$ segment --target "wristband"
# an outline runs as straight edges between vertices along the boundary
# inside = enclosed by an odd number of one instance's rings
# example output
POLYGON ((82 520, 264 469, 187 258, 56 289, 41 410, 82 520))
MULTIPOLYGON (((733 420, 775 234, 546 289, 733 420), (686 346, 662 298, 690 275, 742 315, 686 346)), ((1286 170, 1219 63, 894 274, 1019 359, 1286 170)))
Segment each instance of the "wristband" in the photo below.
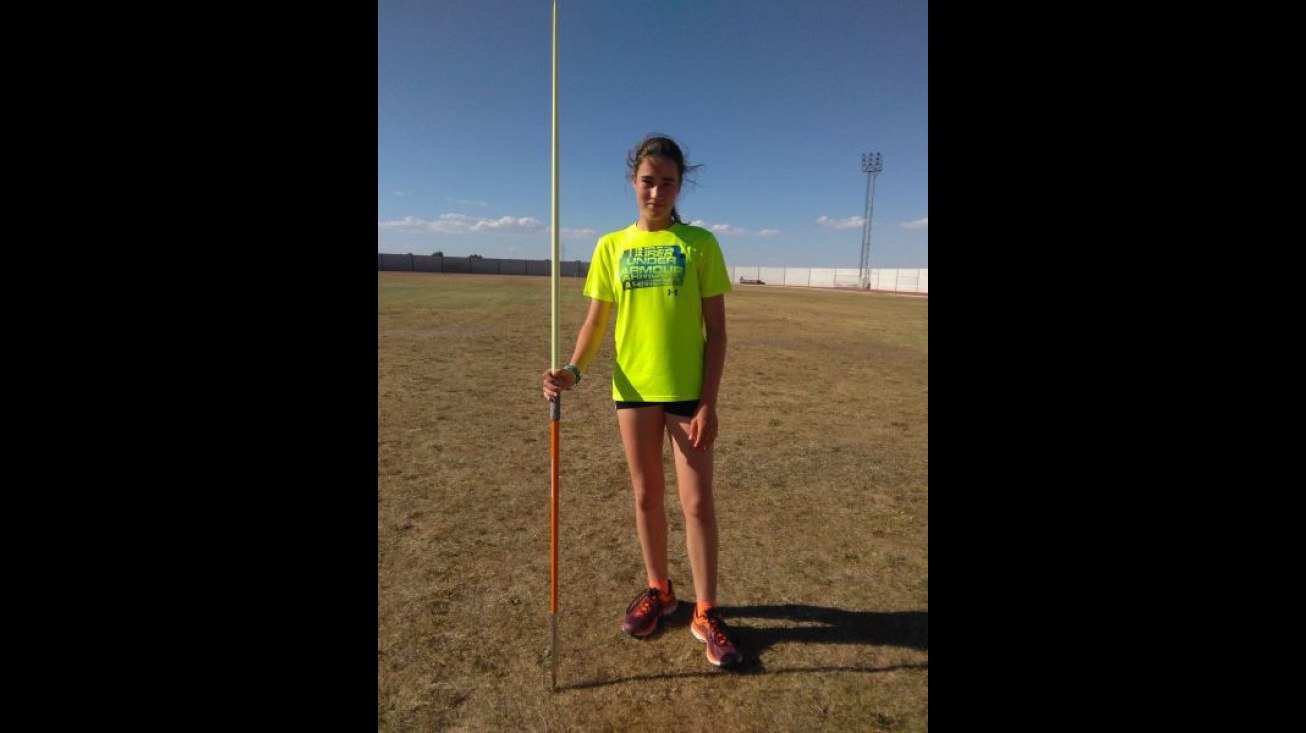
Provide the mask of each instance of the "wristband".
POLYGON ((575 382, 573 386, 578 385, 581 380, 581 373, 578 367, 574 364, 569 363, 562 368, 572 373, 575 378, 575 382))

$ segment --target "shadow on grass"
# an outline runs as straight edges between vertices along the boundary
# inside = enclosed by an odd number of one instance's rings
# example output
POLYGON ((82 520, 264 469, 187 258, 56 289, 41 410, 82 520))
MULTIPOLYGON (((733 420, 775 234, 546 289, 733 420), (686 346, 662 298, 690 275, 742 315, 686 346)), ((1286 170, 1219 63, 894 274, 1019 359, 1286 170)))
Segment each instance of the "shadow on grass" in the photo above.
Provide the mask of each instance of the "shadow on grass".
MULTIPOLYGON (((879 666, 821 666, 767 669, 762 658, 765 652, 780 643, 825 644, 851 644, 905 647, 928 652, 928 612, 859 612, 800 604, 756 606, 722 606, 722 612, 744 654, 743 661, 729 668, 693 672, 635 675, 616 679, 588 681, 571 685, 560 685, 560 689, 585 689, 646 680, 706 677, 722 674, 759 675, 829 672, 879 673, 907 669, 928 669, 928 663, 879 666), (785 622, 778 626, 758 626, 751 622, 752 618, 785 622)), ((692 603, 682 603, 674 614, 666 617, 654 635, 660 635, 668 629, 688 626, 692 612, 692 603)))

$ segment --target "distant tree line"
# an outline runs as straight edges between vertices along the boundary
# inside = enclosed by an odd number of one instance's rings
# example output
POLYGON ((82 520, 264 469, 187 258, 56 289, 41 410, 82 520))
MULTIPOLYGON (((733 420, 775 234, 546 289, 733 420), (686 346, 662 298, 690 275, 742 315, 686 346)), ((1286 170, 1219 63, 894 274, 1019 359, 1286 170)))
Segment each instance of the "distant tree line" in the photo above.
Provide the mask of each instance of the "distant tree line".
MULTIPOLYGON (((443 251, 434 251, 431 256, 440 257, 444 257, 445 255, 443 251)), ((476 254, 472 254, 467 257, 470 259, 484 259, 482 255, 476 254)), ((406 254, 413 255, 414 254, 410 252, 406 254)))

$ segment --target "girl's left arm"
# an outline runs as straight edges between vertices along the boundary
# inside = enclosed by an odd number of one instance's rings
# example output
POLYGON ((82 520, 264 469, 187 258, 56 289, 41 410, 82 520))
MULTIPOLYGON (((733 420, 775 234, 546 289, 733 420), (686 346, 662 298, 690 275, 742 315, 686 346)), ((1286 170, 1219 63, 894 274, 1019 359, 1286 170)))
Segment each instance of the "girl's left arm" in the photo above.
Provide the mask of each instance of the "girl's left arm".
POLYGON ((724 368, 727 340, 724 295, 720 295, 703 299, 703 313, 706 330, 704 377, 700 400, 700 404, 707 404, 715 409, 724 368))
POLYGON ((695 449, 706 451, 712 449, 718 433, 716 408, 721 380, 723 375, 727 341, 724 296, 720 295, 703 299, 703 313, 706 332, 704 375, 698 408, 689 426, 689 437, 695 449))

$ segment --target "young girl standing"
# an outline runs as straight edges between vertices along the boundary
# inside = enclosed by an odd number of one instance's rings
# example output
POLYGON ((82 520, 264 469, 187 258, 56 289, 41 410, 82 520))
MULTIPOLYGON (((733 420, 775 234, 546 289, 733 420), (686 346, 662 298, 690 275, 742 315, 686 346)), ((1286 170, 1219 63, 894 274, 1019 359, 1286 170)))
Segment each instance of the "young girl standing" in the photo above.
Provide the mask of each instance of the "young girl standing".
POLYGON ((674 451, 676 480, 685 520, 686 545, 695 596, 691 634, 706 645, 707 660, 721 667, 741 661, 741 653, 717 607, 718 530, 713 497, 713 448, 718 432, 716 408, 726 353, 726 322, 723 295, 733 289, 718 241, 710 231, 684 223, 675 207, 685 176, 699 167, 687 165, 680 146, 668 136, 649 135, 627 154, 627 165, 640 215, 634 224, 599 238, 583 292, 591 301, 569 364, 543 374, 543 394, 548 400, 576 386, 601 346, 613 307, 617 308, 612 393, 633 489, 636 527, 648 582, 627 608, 621 630, 640 638, 656 630, 660 618, 674 612, 679 604, 668 572, 668 528, 664 499, 666 482, 662 466, 664 435, 669 436, 674 451))

